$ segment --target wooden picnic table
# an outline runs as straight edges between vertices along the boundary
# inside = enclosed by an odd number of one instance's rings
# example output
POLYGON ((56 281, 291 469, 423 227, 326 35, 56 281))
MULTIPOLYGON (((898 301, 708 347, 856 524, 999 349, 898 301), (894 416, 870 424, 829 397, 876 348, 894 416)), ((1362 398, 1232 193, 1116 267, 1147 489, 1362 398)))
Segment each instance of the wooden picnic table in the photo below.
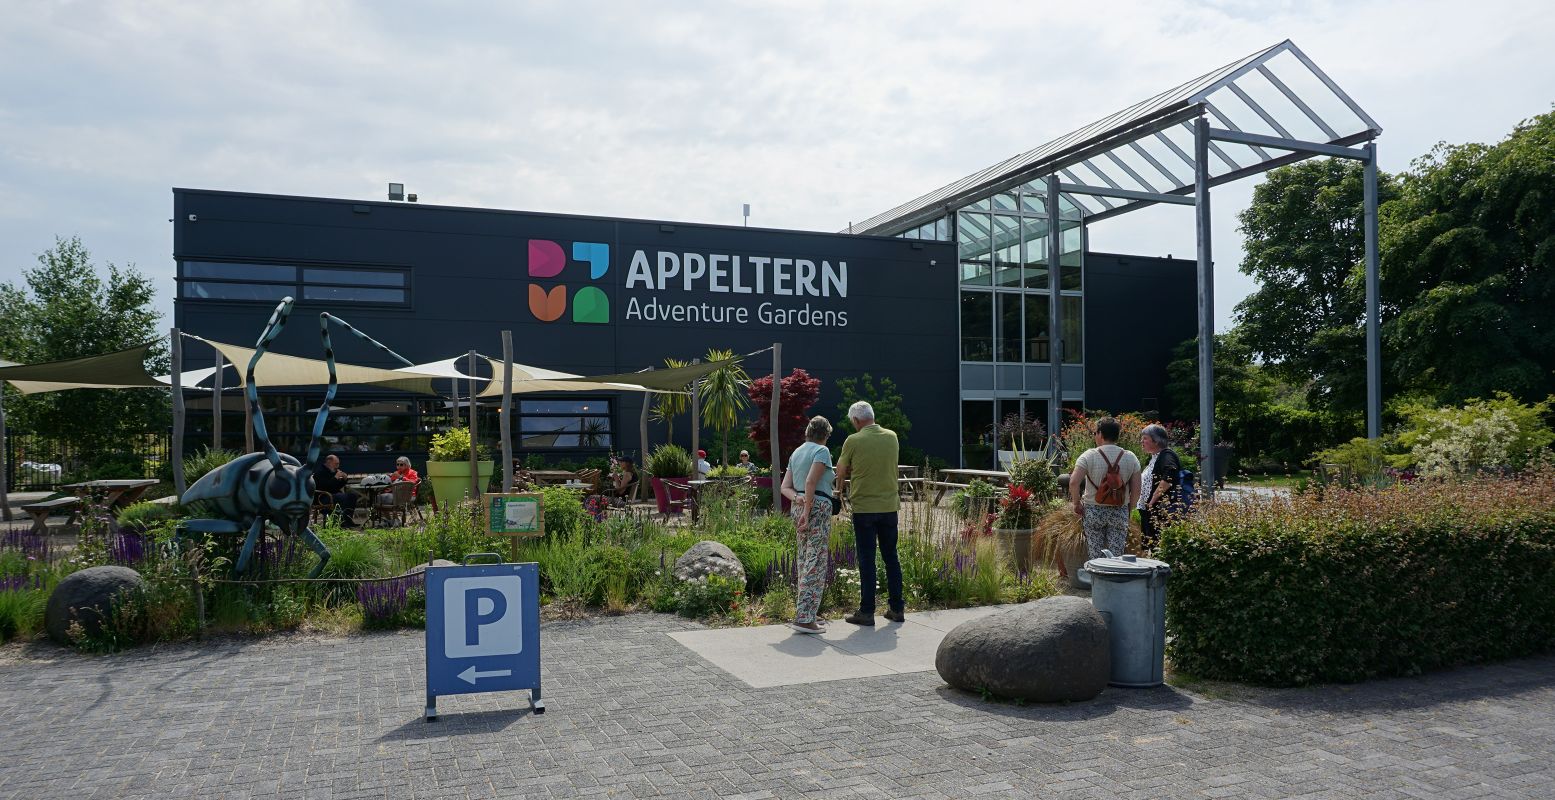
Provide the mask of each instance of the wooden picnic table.
POLYGON ((137 501, 149 488, 157 483, 157 479, 106 479, 88 481, 67 485, 63 488, 84 499, 97 492, 101 492, 106 506, 111 509, 132 504, 137 501))
POLYGON ((964 488, 974 479, 980 479, 995 486, 1008 486, 1010 476, 1008 472, 992 470, 976 469, 946 469, 940 471, 940 480, 929 483, 937 488, 933 502, 936 506, 940 502, 947 491, 952 488, 964 488), (946 480, 959 478, 964 480, 946 480))
POLYGON ((578 477, 576 472, 564 470, 530 470, 526 473, 537 483, 544 485, 560 485, 577 481, 578 477))

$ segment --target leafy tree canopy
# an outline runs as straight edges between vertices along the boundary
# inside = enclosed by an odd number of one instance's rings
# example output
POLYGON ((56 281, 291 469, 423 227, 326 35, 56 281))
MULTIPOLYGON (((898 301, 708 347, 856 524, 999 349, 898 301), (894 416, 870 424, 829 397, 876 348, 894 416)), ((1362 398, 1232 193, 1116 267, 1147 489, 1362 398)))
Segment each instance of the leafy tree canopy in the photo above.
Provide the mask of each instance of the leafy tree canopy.
POLYGON ((1504 391, 1523 401, 1536 402, 1555 391, 1555 115, 1552 111, 1521 124, 1499 144, 1439 145, 1404 177, 1398 199, 1383 208, 1381 236, 1383 296, 1395 315, 1384 327, 1387 368, 1409 386, 1434 395, 1438 402, 1451 404, 1504 391))
MULTIPOLYGON (((132 266, 106 265, 106 277, 94 266, 90 254, 79 238, 57 239, 54 247, 38 256, 38 266, 22 270, 22 284, 0 283, 0 356, 22 363, 37 363, 99 354, 160 339, 159 314, 152 306, 155 294, 152 282, 132 266)), ((112 451, 135 450, 137 436, 169 425, 168 393, 153 389, 121 390, 82 389, 7 399, 8 422, 13 431, 33 433, 70 444, 82 456, 104 456, 112 451)), ((168 371, 166 341, 159 341, 149 367, 154 373, 168 371)), ((25 456, 45 461, 60 458, 60 453, 36 453, 25 456)))
POLYGON ((868 372, 859 377, 837 379, 836 384, 842 398, 838 405, 838 420, 835 429, 845 437, 856 432, 848 416, 848 410, 854 402, 862 401, 869 402, 874 411, 877 424, 896 433, 900 441, 904 442, 913 425, 901 408, 903 397, 891 378, 883 377, 877 382, 868 372))

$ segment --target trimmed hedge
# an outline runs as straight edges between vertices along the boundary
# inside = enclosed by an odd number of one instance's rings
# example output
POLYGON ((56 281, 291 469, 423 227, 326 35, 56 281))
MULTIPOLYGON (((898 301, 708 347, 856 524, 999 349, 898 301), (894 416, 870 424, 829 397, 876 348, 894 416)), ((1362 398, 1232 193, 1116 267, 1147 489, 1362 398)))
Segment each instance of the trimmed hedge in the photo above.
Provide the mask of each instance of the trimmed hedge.
POLYGON ((1289 498, 1261 498, 1219 503, 1171 526, 1164 534, 1160 556, 1174 568, 1167 593, 1168 652, 1176 670, 1201 677, 1282 686, 1406 675, 1468 663, 1524 656, 1555 648, 1555 472, 1546 467, 1517 478, 1484 478, 1462 483, 1403 484, 1383 490, 1332 491, 1289 498))

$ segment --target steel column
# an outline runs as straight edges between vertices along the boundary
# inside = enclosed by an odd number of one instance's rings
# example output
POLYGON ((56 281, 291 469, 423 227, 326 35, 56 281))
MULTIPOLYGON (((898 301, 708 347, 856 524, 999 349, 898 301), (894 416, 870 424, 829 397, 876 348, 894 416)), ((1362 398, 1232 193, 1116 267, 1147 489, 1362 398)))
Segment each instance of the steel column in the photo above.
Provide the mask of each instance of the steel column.
POLYGON ((1057 175, 1048 175, 1046 183, 1047 188, 1046 205, 1048 220, 1048 249, 1050 315, 1049 326, 1050 352, 1050 388, 1051 398, 1049 403, 1048 424, 1048 435, 1056 435, 1061 429, 1062 420, 1061 411, 1063 399, 1062 391, 1063 347, 1061 327, 1061 253, 1060 182, 1057 175))
POLYGON ((1213 461, 1215 437, 1213 279, 1209 172, 1208 157, 1211 144, 1208 119, 1201 117, 1194 123, 1195 169, 1195 198, 1199 327, 1198 347, 1200 404, 1200 485, 1207 499, 1213 499, 1215 474, 1213 461))
POLYGON ((1366 413, 1368 437, 1374 441, 1381 436, 1381 352, 1379 306, 1380 282, 1378 248, 1378 174, 1375 142, 1368 142, 1364 148, 1366 154, 1363 183, 1363 221, 1365 248, 1366 344, 1366 364, 1367 390, 1366 413))

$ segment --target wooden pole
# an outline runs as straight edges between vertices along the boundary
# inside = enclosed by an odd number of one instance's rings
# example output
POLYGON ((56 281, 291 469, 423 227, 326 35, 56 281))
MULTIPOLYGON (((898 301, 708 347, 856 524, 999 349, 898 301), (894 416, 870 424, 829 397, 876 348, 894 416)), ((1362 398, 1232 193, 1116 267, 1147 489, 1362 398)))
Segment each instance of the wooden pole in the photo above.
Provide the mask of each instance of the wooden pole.
POLYGON ((483 488, 479 484, 479 476, 477 439, 478 433, 477 426, 476 377, 476 364, 477 354, 475 350, 469 350, 468 355, 467 368, 469 404, 469 430, 470 444, 469 453, 471 476, 470 498, 475 501, 478 507, 483 488))
MULTIPOLYGON (((512 492, 514 484, 514 466, 511 439, 513 353, 512 333, 508 330, 503 330, 501 335, 504 364, 502 407, 499 419, 504 470, 503 489, 504 493, 512 492)), ((516 559, 516 538, 515 541, 515 561, 516 559)))
MULTIPOLYGON (((640 468, 645 467, 649 451, 648 428, 648 420, 652 397, 652 392, 644 391, 642 395, 642 408, 640 418, 640 452, 637 466, 640 468)), ((650 367, 649 372, 654 368, 650 367)))
POLYGON ((219 450, 222 446, 223 424, 223 375, 225 363, 224 358, 218 350, 216 358, 216 370, 214 374, 212 396, 212 450, 219 450))
POLYGON ((185 408, 181 375, 183 365, 181 336, 179 328, 175 327, 170 331, 171 343, 171 389, 173 412, 173 426, 171 440, 171 455, 173 470, 173 477, 176 494, 181 497, 186 490, 183 459, 185 408))
MULTIPOLYGON (((253 416, 253 411, 246 399, 242 404, 244 412, 244 430, 245 452, 250 453, 255 452, 253 416)), ((240 381, 244 378, 241 370, 237 370, 240 381)))
POLYGON ((6 522, 12 521, 13 517, 8 501, 7 445, 8 441, 4 411, 3 400, 5 382, 0 380, 0 514, 6 522))
MULTIPOLYGON (((691 443, 691 452, 693 463, 693 477, 706 477, 696 475, 695 465, 698 458, 697 454, 700 449, 700 379, 692 382, 691 401, 692 422, 691 443)), ((701 359, 693 359, 693 365, 699 364, 701 359)))
POLYGON ((771 455, 771 474, 773 482, 773 492, 774 513, 782 514, 782 455, 779 449, 779 407, 781 395, 781 343, 775 343, 772 348, 773 356, 773 379, 771 393, 771 406, 769 410, 769 444, 771 455))

